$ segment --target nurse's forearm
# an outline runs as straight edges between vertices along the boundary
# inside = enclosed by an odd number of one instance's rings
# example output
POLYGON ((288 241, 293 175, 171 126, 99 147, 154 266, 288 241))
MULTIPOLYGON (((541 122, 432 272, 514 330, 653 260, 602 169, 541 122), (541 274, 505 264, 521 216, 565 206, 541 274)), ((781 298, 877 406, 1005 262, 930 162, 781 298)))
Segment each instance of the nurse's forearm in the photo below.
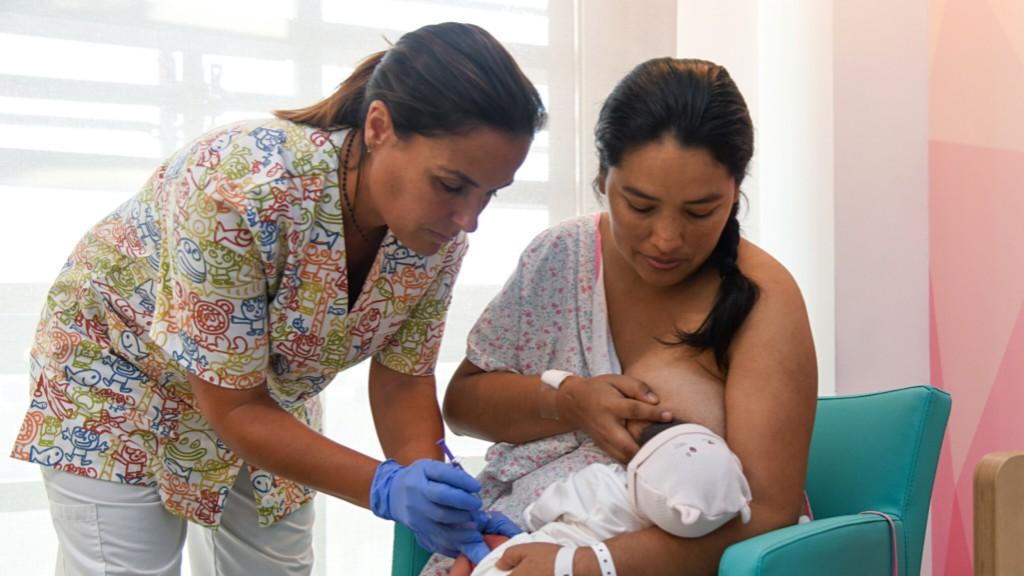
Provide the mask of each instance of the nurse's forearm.
POLYGON ((574 430, 573 426, 564 419, 558 420, 542 417, 542 411, 551 416, 556 412, 553 390, 545 389, 538 376, 517 374, 506 372, 484 372, 465 360, 454 375, 447 389, 444 402, 444 419, 455 433, 498 442, 522 443, 574 430))
POLYGON ((281 408, 266 392, 265 388, 250 390, 233 390, 221 388, 190 376, 202 415, 210 422, 218 437, 234 452, 247 462, 278 475, 361 506, 368 507, 370 485, 379 462, 333 441, 312 429, 281 408))
POLYGON ((400 373, 384 366, 375 359, 371 361, 368 393, 378 439, 385 455, 403 465, 408 465, 418 459, 425 458, 444 460, 437 442, 444 434, 440 411, 437 403, 436 386, 433 376, 413 376, 400 373))

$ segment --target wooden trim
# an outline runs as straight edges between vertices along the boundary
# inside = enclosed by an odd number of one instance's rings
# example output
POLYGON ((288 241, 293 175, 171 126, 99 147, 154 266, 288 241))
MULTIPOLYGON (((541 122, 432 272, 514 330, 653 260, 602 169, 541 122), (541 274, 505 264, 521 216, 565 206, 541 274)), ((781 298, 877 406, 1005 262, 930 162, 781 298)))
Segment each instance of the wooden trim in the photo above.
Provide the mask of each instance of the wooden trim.
POLYGON ((1011 576, 1024 574, 1024 492, 1024 452, 998 452, 985 455, 976 466, 974 477, 974 562, 975 576, 1011 576))

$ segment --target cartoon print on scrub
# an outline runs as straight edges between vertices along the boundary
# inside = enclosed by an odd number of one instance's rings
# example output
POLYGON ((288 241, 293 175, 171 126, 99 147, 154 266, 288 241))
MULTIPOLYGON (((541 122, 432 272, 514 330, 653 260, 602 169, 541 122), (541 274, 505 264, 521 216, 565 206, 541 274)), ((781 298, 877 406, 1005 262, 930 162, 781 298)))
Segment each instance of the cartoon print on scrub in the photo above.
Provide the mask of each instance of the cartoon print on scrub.
MULTIPOLYGON (((337 175, 339 148, 346 132, 327 132, 277 119, 234 124, 201 137, 160 166, 139 193, 97 224, 73 250, 48 294, 31 354, 33 394, 11 456, 92 478, 157 487, 168 510, 203 525, 218 525, 225 498, 243 462, 216 437, 197 409, 185 375, 190 373, 221 386, 240 388, 266 384, 272 397, 288 412, 316 430, 322 414, 316 396, 342 370, 373 355, 391 369, 418 376, 433 373, 452 287, 467 244, 462 234, 431 257, 418 257, 388 232, 357 302, 348 302, 347 263, 337 175)), ((263 470, 249 468, 261 525, 269 525, 312 499, 313 491, 263 470)))

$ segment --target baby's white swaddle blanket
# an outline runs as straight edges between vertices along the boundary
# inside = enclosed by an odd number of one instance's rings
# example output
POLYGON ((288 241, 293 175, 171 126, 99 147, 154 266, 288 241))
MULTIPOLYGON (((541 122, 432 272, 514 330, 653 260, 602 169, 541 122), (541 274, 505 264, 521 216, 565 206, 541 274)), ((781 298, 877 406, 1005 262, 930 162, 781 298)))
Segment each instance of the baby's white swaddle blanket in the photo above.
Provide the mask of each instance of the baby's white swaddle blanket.
POLYGON ((472 576, 500 576, 508 573, 494 566, 508 547, 531 542, 551 543, 563 546, 588 546, 623 533, 635 531, 651 525, 635 514, 627 497, 625 468, 618 464, 595 463, 547 487, 542 496, 526 508, 522 518, 517 520, 527 532, 513 538, 496 548, 473 569, 472 576))

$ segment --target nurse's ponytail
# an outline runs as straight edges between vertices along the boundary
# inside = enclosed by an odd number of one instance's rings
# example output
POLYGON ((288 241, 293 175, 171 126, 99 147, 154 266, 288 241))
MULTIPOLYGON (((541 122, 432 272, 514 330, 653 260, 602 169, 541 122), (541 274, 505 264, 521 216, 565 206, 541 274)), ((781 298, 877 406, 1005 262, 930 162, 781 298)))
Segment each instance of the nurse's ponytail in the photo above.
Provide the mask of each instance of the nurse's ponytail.
POLYGON ((465 133, 479 127, 489 127, 514 135, 532 135, 544 125, 546 113, 538 92, 503 46, 485 30, 472 24, 443 23, 424 27, 405 34, 387 51, 374 54, 362 62, 331 96, 309 107, 274 113, 280 118, 325 129, 362 128, 370 103, 379 100, 387 106, 395 130, 399 137, 414 134, 430 137, 465 133))
POLYGON ((357 67, 339 86, 333 94, 314 104, 300 109, 275 111, 275 115, 279 118, 328 130, 355 127, 361 127, 360 118, 367 86, 375 70, 385 55, 383 51, 372 54, 360 63, 357 67))

